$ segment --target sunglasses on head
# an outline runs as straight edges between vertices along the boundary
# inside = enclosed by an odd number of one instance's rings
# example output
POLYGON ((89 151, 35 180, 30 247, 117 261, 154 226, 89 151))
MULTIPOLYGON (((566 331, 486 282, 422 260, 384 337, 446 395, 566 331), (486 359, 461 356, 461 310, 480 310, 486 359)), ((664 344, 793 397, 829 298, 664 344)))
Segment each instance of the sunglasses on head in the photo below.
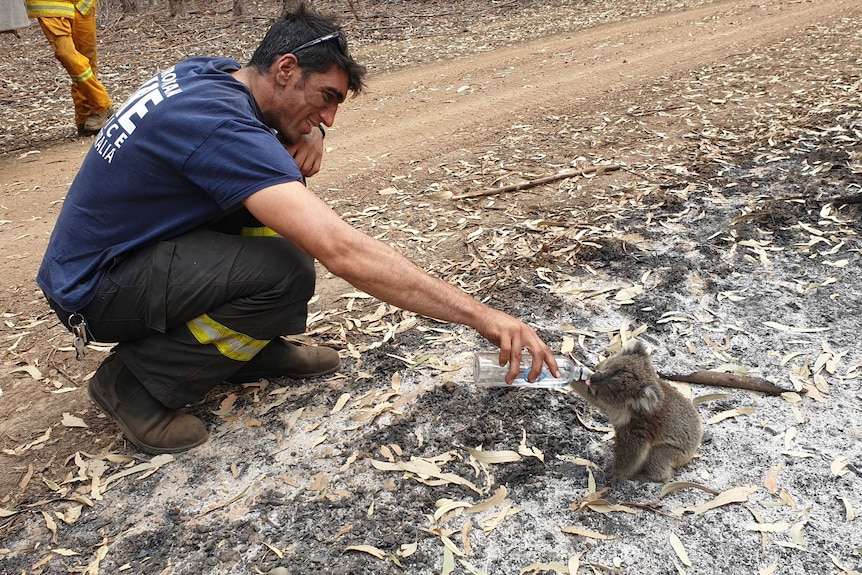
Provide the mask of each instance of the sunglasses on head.
POLYGON ((317 38, 302 44, 291 51, 293 53, 330 40, 337 39, 339 48, 343 53, 347 54, 347 45, 346 40, 341 31, 336 31, 317 38))

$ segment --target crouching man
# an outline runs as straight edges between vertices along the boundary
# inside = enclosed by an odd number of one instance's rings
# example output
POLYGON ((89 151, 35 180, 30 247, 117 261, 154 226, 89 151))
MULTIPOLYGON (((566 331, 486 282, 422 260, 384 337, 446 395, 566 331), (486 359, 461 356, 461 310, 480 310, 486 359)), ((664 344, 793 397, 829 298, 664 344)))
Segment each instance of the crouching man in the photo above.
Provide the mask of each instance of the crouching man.
POLYGON ((344 34, 332 19, 301 8, 273 25, 245 67, 228 58, 197 58, 178 63, 143 85, 102 129, 69 190, 37 278, 52 308, 80 343, 89 339, 120 342, 89 382, 89 395, 139 449, 151 453, 182 452, 205 442, 208 434, 203 422, 181 409, 224 382, 242 383, 268 377, 304 378, 334 372, 340 365, 337 351, 322 346, 294 346, 279 336, 302 333, 306 326, 307 304, 315 289, 315 259, 337 276, 381 300, 426 316, 470 326, 499 348, 501 364, 510 361, 509 382, 516 376, 523 348, 535 358, 529 379, 535 379, 545 362, 556 373, 552 352, 531 327, 504 313, 484 305, 452 285, 428 275, 389 246, 350 226, 303 184, 320 167, 324 127, 332 126, 339 104, 364 88, 365 69, 350 56, 344 34))

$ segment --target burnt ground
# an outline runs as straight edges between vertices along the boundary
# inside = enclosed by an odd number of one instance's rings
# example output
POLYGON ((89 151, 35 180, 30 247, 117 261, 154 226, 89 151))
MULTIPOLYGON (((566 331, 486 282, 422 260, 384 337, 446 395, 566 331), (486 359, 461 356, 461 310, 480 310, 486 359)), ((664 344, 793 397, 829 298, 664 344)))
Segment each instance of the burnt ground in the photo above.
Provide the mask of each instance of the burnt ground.
MULTIPOLYGON (((707 437, 697 457, 666 486, 616 481, 606 475, 611 435, 606 419, 573 394, 543 390, 477 388, 471 382, 470 355, 489 346, 470 330, 414 316, 363 296, 321 270, 320 297, 312 303, 308 337, 342 350, 343 366, 336 376, 320 381, 272 381, 219 389, 189 410, 205 419, 213 437, 206 445, 174 458, 153 458, 135 451, 87 399, 83 383, 110 346, 93 346, 79 363, 31 280, 60 200, 89 142, 69 138, 65 94, 50 57, 37 58, 28 77, 8 75, 22 41, 30 54, 45 48, 32 28, 20 40, 5 36, 3 117, 10 130, 3 144, 3 275, 2 470, 0 474, 0 571, 7 573, 294 573, 757 573, 852 573, 862 570, 859 518, 862 466, 860 311, 860 194, 862 190, 862 41, 859 6, 849 2, 768 2, 755 6, 731 1, 643 6, 635 2, 465 3, 358 3, 360 20, 340 3, 316 3, 340 12, 377 82, 368 96, 346 105, 329 137, 328 170, 311 183, 348 221, 395 245, 441 277, 534 325, 553 347, 590 367, 635 335, 650 344, 658 371, 678 375, 706 369, 756 375, 789 390, 779 397, 683 384, 707 424, 707 437), (558 172, 604 165, 620 168, 519 191, 463 200, 457 196, 558 172), (533 70, 528 98, 518 69, 533 70)), ((226 2, 180 21, 102 13, 103 75, 118 100, 154 71, 205 46, 209 53, 244 54, 270 15, 259 5, 245 22, 231 23, 226 2), (130 37, 141 47, 129 54, 130 37)))

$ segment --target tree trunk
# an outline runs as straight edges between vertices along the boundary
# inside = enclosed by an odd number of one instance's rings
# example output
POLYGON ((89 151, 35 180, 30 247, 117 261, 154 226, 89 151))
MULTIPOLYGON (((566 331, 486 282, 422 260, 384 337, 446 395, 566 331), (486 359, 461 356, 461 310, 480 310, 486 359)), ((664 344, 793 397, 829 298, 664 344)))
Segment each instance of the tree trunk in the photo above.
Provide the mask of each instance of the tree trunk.
POLYGON ((169 0, 169 4, 170 12, 171 17, 178 17, 183 18, 188 15, 186 8, 184 4, 184 0, 169 0))
POLYGON ((234 17, 242 17, 245 13, 244 0, 234 0, 233 5, 232 13, 234 17))

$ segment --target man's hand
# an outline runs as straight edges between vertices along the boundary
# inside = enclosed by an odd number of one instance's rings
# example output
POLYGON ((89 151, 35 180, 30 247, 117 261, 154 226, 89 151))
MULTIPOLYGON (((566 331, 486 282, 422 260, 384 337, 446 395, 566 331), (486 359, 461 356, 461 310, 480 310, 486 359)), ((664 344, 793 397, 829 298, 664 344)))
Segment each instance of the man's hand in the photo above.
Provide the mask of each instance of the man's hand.
POLYGON ((294 143, 285 143, 285 148, 293 157, 303 176, 307 178, 313 176, 319 172, 322 160, 324 145, 323 132, 319 129, 315 128, 308 134, 304 136, 298 141, 294 143))
POLYGON ((532 366, 527 376, 528 382, 534 382, 542 372, 543 364, 547 365, 554 377, 559 377, 559 370, 553 354, 549 347, 540 338, 534 329, 513 317, 498 310, 490 308, 486 312, 488 323, 476 328, 486 339, 500 348, 499 361, 500 365, 509 364, 509 368, 505 381, 510 384, 520 375, 520 365, 524 348, 532 355, 532 366))

